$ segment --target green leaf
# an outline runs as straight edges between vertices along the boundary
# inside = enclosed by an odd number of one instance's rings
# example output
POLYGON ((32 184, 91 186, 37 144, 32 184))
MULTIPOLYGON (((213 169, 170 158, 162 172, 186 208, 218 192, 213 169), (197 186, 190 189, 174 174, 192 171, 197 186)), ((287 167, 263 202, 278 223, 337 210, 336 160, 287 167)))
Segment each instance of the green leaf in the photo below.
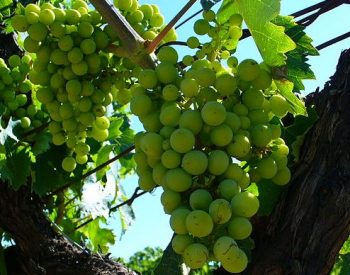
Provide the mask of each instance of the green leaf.
POLYGON ((64 146, 54 146, 44 153, 37 156, 33 171, 35 171, 33 181, 32 190, 36 193, 41 196, 46 194, 51 191, 55 190, 67 183, 67 173, 62 169, 61 164, 62 160, 59 156, 64 156, 66 153, 64 146))
POLYGON ((12 6, 12 2, 14 1, 11 0, 0 0, 0 10, 5 9, 5 7, 9 7, 12 6))
POLYGON ((346 254, 350 253, 350 236, 345 242, 342 247, 340 251, 339 250, 339 254, 346 254))
POLYGON ((122 117, 117 117, 119 118, 111 118, 110 120, 109 135, 108 140, 112 140, 115 139, 121 135, 121 133, 120 129, 123 124, 124 121, 122 117))
POLYGON ((14 151, 7 152, 7 156, 6 160, 2 164, 0 175, 1 179, 9 182, 9 183, 16 191, 22 186, 26 184, 27 178, 30 174, 31 163, 32 159, 31 158, 30 148, 21 146, 14 151))
POLYGON ((89 241, 89 245, 88 245, 94 252, 99 251, 103 253, 107 253, 110 245, 114 244, 115 242, 115 237, 111 229, 103 228, 100 227, 100 219, 96 219, 91 222, 85 226, 79 229, 79 231, 83 233, 88 239, 89 241))
POLYGON ((259 194, 258 199, 259 197, 260 206, 258 211, 258 215, 265 216, 270 215, 274 208, 278 202, 281 194, 283 190, 286 187, 276 185, 271 182, 272 181, 266 180, 261 180, 257 185, 257 189, 258 187, 259 194))
POLYGON ((350 254, 346 254, 342 255, 338 255, 338 258, 330 274, 331 275, 346 275, 350 274, 350 254))
POLYGON ((233 14, 239 13, 237 5, 235 1, 229 0, 224 0, 222 4, 217 13, 217 20, 219 24, 223 24, 226 23, 233 14))
POLYGON ((48 133, 41 133, 38 135, 36 135, 34 144, 32 147, 32 151, 34 155, 38 155, 43 153, 47 151, 50 147, 51 137, 48 133))
MULTIPOLYGON (((96 163, 96 167, 104 163, 110 159, 110 155, 113 150, 115 146, 116 145, 106 145, 101 148, 97 154, 96 163)), ((102 169, 100 170, 96 173, 97 181, 101 180, 104 175, 105 175, 107 167, 106 169, 102 169)))
POLYGON ((280 12, 280 0, 262 0, 258 1, 254 0, 236 0, 239 11, 243 18, 259 50, 262 57, 266 64, 272 67, 277 67, 285 64, 287 58, 285 53, 294 49, 296 46, 292 39, 284 33, 285 28, 274 24, 271 22, 280 12))
MULTIPOLYGON (((14 121, 11 116, 11 118, 9 120, 6 128, 2 128, 1 123, 0 125, 0 145, 4 145, 9 138, 10 138, 16 141, 17 143, 18 139, 14 134, 13 131, 16 125, 17 125, 21 122, 18 120, 14 121)), ((0 119, 1 121, 1 116, 0 119)))
POLYGON ((306 115, 306 111, 305 106, 301 100, 293 93, 293 87, 294 87, 293 83, 287 80, 274 80, 275 83, 280 93, 288 102, 290 106, 292 112, 297 115, 306 115))

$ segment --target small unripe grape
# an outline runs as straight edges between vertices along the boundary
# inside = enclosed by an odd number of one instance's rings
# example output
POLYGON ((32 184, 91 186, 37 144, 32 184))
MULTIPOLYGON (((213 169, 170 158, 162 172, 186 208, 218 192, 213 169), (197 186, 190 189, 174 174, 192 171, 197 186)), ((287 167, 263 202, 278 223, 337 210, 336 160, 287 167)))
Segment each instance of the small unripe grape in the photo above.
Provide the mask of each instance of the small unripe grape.
POLYGON ((195 72, 195 78, 198 84, 203 87, 208 87, 213 85, 216 80, 216 76, 214 71, 212 69, 208 68, 201 68, 201 69, 195 72))
POLYGON ((168 170, 168 171, 165 176, 165 185, 172 190, 178 192, 183 192, 189 189, 192 185, 192 177, 186 172, 181 168, 176 168, 174 169, 168 170))
POLYGON ((181 201, 181 197, 180 193, 173 191, 170 189, 166 188, 163 192, 161 196, 161 202, 163 206, 166 213, 170 213, 174 210, 180 205, 181 201))
POLYGON ((213 252, 216 258, 220 261, 222 261, 228 258, 233 255, 238 255, 239 249, 234 239, 228 236, 222 236, 216 240, 213 248, 213 252))
POLYGON ((184 261, 186 265, 192 269, 197 269, 202 267, 207 261, 209 257, 209 252, 207 248, 207 247, 202 244, 198 243, 192 243, 194 244, 189 244, 184 251, 183 254, 184 261))
POLYGON ((160 115, 160 120, 162 124, 166 126, 170 126, 174 127, 178 125, 181 114, 181 111, 179 107, 175 104, 172 104, 163 108, 162 109, 160 115))
POLYGON ((139 177, 138 184, 140 188, 141 189, 145 191, 151 191, 155 186, 156 188, 156 183, 154 182, 151 170, 146 170, 141 173, 143 174, 139 174, 139 177))
POLYGON ((223 224, 230 220, 232 213, 230 204, 227 200, 219 198, 215 200, 210 204, 209 209, 209 213, 214 223, 219 224, 223 224))
POLYGON ((228 96, 234 94, 234 93, 237 88, 237 81, 235 77, 230 74, 224 73, 217 77, 216 81, 215 82, 215 87, 219 93, 223 96, 228 96))
POLYGON ((226 150, 229 155, 237 158, 241 158, 245 156, 250 152, 251 148, 251 146, 250 141, 248 137, 240 134, 233 136, 233 142, 227 146, 226 150))
POLYGON ((22 128, 26 129, 30 127, 31 123, 31 122, 30 118, 26 117, 22 117, 20 120, 20 124, 22 128))
POLYGON ((162 163, 166 168, 170 169, 178 167, 181 163, 181 155, 178 153, 172 150, 167 150, 162 154, 161 159, 162 163))
POLYGON ((16 15, 11 18, 11 22, 13 29, 19 32, 24 32, 28 30, 29 25, 25 16, 23 15, 16 15))
POLYGON ((160 161, 156 161, 158 162, 151 168, 153 168, 152 175, 153 179, 155 183, 161 186, 164 184, 165 175, 168 170, 168 169, 165 168, 160 161))
POLYGON ((230 235, 230 236, 236 240, 241 240, 245 239, 249 237, 252 231, 252 225, 249 220, 249 219, 242 217, 233 217, 228 224, 228 226, 227 228, 230 235))
POLYGON ((250 137, 253 144, 259 147, 263 147, 265 146, 271 141, 272 135, 270 128, 267 125, 259 124, 250 129, 250 135, 251 133, 250 137))
POLYGON ((193 134, 190 130, 184 128, 180 128, 176 130, 175 130, 170 137, 170 143, 173 150, 179 153, 185 153, 191 150, 193 147, 195 143, 195 138, 193 134))
POLYGON ((208 170, 211 174, 216 175, 220 175, 224 173, 227 169, 229 165, 229 158, 227 154, 223 151, 219 150, 215 150, 210 153, 208 159, 208 170))
POLYGON ((221 197, 227 200, 231 201, 231 200, 235 195, 239 193, 241 189, 237 182, 231 179, 224 179, 226 180, 221 181, 219 185, 217 190, 221 197))
POLYGON ((104 116, 100 117, 97 117, 95 121, 95 125, 100 129, 105 130, 103 129, 108 129, 110 125, 110 122, 108 118, 104 116))
POLYGON ((132 113, 138 116, 143 116, 147 114, 151 111, 152 107, 152 100, 146 95, 139 95, 132 97, 132 98, 130 102, 130 109, 132 113))
POLYGON ((206 171, 208 164, 208 159, 206 155, 206 154, 201 151, 195 150, 194 150, 187 153, 183 156, 182 163, 182 168, 187 172, 192 175, 198 175, 202 174, 206 171))
POLYGON ((187 43, 188 47, 192 49, 198 48, 200 44, 200 43, 197 37, 192 36, 188 38, 187 43))
POLYGON ((258 198, 251 193, 247 192, 241 192, 234 196, 231 201, 231 205, 233 214, 240 216, 249 218, 256 214, 259 208, 259 202, 258 198))
POLYGON ((252 86, 257 89, 264 90, 262 89, 266 89, 270 87, 272 83, 272 77, 270 73, 263 69, 261 69, 260 72, 259 76, 252 81, 252 86))
POLYGON ((189 200, 190 205, 193 210, 201 210, 208 211, 210 203, 214 200, 213 199, 211 195, 207 190, 203 189, 197 189, 191 193, 189 200))
POLYGON ((163 88, 162 93, 164 100, 169 101, 174 101, 179 97, 180 93, 178 89, 175 85, 171 84, 168 84, 163 88))
POLYGON ((146 153, 147 156, 155 157, 156 158, 160 158, 163 151, 162 149, 162 145, 163 139, 160 135, 155 133, 149 132, 150 133, 146 133, 142 138, 141 142, 141 146, 142 150, 146 153))
POLYGON ((46 25, 50 25, 54 22, 55 18, 55 15, 53 11, 49 9, 43 9, 45 10, 41 10, 39 16, 39 21, 44 24, 46 25))
POLYGON ((257 171, 261 176, 262 178, 269 179, 273 178, 276 175, 277 171, 277 165, 274 159, 270 157, 266 158, 264 158, 260 160, 257 164, 257 171))
POLYGON ((280 117, 284 117, 287 113, 289 109, 289 105, 285 98, 280 95, 274 95, 269 99, 271 111, 277 116, 280 117))
POLYGON ((65 170, 67 172, 72 172, 76 167, 76 162, 74 158, 72 157, 65 157, 62 162, 62 166, 63 170, 65 170))
POLYGON ((288 167, 284 167, 280 169, 279 169, 274 177, 271 179, 273 183, 277 184, 278 185, 285 185, 290 181, 291 177, 291 173, 288 167))
POLYGON ((248 259, 245 253, 240 249, 238 249, 238 253, 233 255, 228 255, 230 256, 222 260, 222 264, 223 268, 229 272, 234 273, 240 273, 245 270, 248 264, 248 259))
POLYGON ((199 86, 195 79, 190 78, 186 78, 182 80, 180 84, 180 88, 184 95, 185 96, 191 98, 191 97, 195 97, 199 92, 199 86))
POLYGON ((74 9, 67 9, 66 11, 65 9, 66 14, 65 18, 68 24, 71 25, 77 25, 77 23, 79 23, 81 16, 81 15, 79 11, 74 9))
POLYGON ((192 110, 188 110, 183 113, 182 113, 180 118, 179 123, 180 128, 185 128, 191 130, 195 135, 199 133, 202 128, 203 124, 203 123, 200 112, 192 110))
POLYGON ((228 145, 231 141, 233 137, 233 133, 231 129, 228 125, 224 124, 222 124, 220 125, 215 127, 210 133, 210 138, 213 144, 217 146, 221 146, 222 147, 228 145))
POLYGON ((173 238, 171 242, 173 250, 178 254, 183 254, 183 253, 187 246, 188 246, 193 243, 194 243, 194 238, 187 234, 176 234, 173 238))
POLYGON ((146 69, 141 71, 138 77, 139 82, 143 88, 148 89, 154 88, 157 84, 158 83, 158 79, 155 71, 150 69, 146 69))
POLYGON ((178 75, 178 72, 176 68, 172 63, 168 62, 162 62, 156 67, 155 71, 157 75, 158 80, 162 83, 167 84, 169 84, 175 81, 178 75))
POLYGON ((178 234, 187 234, 188 232, 188 230, 186 226, 186 220, 187 216, 192 212, 190 210, 181 208, 176 208, 171 214, 170 221, 170 225, 173 231, 178 234))
POLYGON ((195 33, 199 35, 203 35, 207 34, 210 28, 210 27, 209 23, 206 20, 202 19, 198 19, 194 24, 194 29, 195 33))
POLYGON ((164 21, 164 17, 159 13, 154 13, 150 19, 150 25, 153 27, 161 27, 163 25, 164 21))
POLYGON ((201 115, 204 122, 209 125, 211 126, 215 126, 219 125, 225 121, 226 117, 226 111, 224 106, 219 103, 214 101, 211 101, 206 103, 203 107, 201 111, 201 115))
POLYGON ((210 215, 206 212, 202 210, 194 210, 187 215, 186 220, 186 228, 187 228, 189 233, 190 233, 195 237, 203 237, 207 236, 212 232, 214 224, 212 219, 210 215))
POLYGON ((238 65, 237 70, 237 71, 239 78, 245 81, 251 81, 258 77, 260 73, 260 69, 259 65, 255 60, 249 59, 245 59, 238 65))
POLYGON ((157 54, 158 60, 161 62, 168 62, 172 64, 176 64, 178 61, 178 55, 176 50, 172 47, 168 46, 164 46, 163 48, 162 46, 157 54))

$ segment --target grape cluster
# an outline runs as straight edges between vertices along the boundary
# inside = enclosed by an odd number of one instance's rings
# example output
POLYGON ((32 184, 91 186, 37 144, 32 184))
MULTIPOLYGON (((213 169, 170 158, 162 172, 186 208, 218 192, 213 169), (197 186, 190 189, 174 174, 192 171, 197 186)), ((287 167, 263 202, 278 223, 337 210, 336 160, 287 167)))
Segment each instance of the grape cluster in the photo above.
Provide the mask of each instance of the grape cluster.
MULTIPOLYGON (((187 44, 189 48, 194 49, 198 49, 195 56, 199 59, 206 57, 211 60, 215 59, 218 55, 222 59, 226 59, 230 57, 231 53, 236 49, 238 42, 241 37, 243 33, 241 26, 243 20, 241 15, 237 14, 231 15, 227 22, 222 24, 218 23, 215 12, 211 10, 202 12, 202 18, 195 21, 194 26, 194 31, 197 35, 201 36, 208 35, 210 39, 208 42, 202 43, 200 41, 196 36, 192 36, 187 39, 187 44)), ((186 56, 187 60, 190 57, 186 56)), ((185 61, 186 64, 186 58, 185 61)))
MULTIPOLYGON (((164 27, 164 18, 162 14, 161 14, 157 5, 153 5, 147 4, 139 5, 138 0, 114 0, 114 4, 122 13, 134 29, 136 31, 146 40, 152 41, 157 35, 164 27)), ((177 36, 174 28, 172 28, 163 39, 162 43, 176 40, 177 36)))
POLYGON ((7 120, 13 116, 16 120, 20 120, 20 126, 27 131, 36 127, 40 127, 46 119, 45 113, 37 108, 35 104, 32 103, 31 93, 33 86, 31 82, 27 79, 28 74, 31 69, 31 60, 30 56, 25 56, 21 57, 17 55, 12 55, 8 60, 8 66, 4 60, 0 58, 0 94, 1 114, 2 120, 7 120))
POLYGON ((172 245, 175 252, 182 255, 185 263, 191 268, 199 268, 208 260, 219 260, 225 269, 234 273, 242 272, 246 267, 248 262, 246 254, 238 245, 239 241, 247 239, 252 231, 251 217, 256 214, 259 208, 259 199, 247 190, 252 182, 258 183, 262 179, 281 185, 287 184, 290 178, 290 172, 287 166, 288 148, 281 137, 281 128, 278 120, 287 114, 289 106, 284 97, 278 94, 272 83, 271 75, 266 67, 249 58, 238 64, 232 61, 231 67, 226 69, 216 63, 204 59, 194 61, 187 70, 182 70, 177 67, 178 55, 172 47, 162 47, 158 54, 159 63, 155 70, 147 69, 141 71, 138 77, 138 83, 133 86, 133 96, 130 103, 131 112, 139 117, 146 131, 138 134, 135 139, 136 152, 134 157, 137 164, 137 173, 139 177, 139 187, 144 190, 150 190, 160 185, 163 189, 161 200, 165 213, 170 214, 170 226, 176 234, 172 241, 172 245))

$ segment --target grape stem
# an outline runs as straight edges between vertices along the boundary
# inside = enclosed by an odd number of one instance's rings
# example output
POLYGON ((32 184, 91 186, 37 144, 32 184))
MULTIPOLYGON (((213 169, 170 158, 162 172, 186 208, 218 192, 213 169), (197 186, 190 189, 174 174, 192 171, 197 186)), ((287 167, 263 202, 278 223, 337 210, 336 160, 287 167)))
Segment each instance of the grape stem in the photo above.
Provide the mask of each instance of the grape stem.
POLYGON ((135 149, 135 147, 136 146, 132 145, 114 157, 105 162, 101 164, 95 168, 87 172, 80 177, 78 178, 73 178, 66 184, 57 189, 48 195, 47 196, 47 197, 51 197, 54 195, 56 195, 72 185, 85 179, 91 175, 95 173, 104 168, 115 161, 125 156, 135 149))
POLYGON ((120 40, 123 44, 123 49, 127 55, 134 63, 139 65, 144 68, 155 68, 155 62, 154 57, 146 52, 145 47, 145 40, 138 34, 114 5, 105 0, 92 0, 90 1, 112 28, 117 34, 120 40))
POLYGON ((148 46, 147 48, 147 52, 149 53, 153 53, 157 47, 161 42, 163 39, 171 29, 183 16, 192 6, 197 0, 190 0, 167 25, 148 46))
MULTIPOLYGON (((141 190, 139 187, 137 187, 134 192, 132 196, 127 200, 126 200, 119 204, 109 209, 109 214, 113 213, 114 212, 121 207, 125 205, 129 205, 130 206, 136 198, 137 198, 144 195, 145 194, 149 192, 147 191, 138 192, 141 190)), ((91 218, 81 224, 76 226, 73 231, 72 233, 77 230, 85 226, 94 220, 95 219, 91 218)))

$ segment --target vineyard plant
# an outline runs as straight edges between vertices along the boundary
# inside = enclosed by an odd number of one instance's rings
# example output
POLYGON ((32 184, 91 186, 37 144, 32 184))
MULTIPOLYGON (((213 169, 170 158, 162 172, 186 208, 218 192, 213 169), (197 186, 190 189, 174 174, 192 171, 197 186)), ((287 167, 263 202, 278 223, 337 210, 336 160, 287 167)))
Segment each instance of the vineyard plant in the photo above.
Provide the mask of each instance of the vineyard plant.
MULTIPOLYGON (((340 57, 337 71, 322 91, 303 96, 304 80, 316 78, 308 63, 308 56, 318 56, 318 50, 335 43, 337 39, 315 48, 306 32, 307 20, 297 22, 294 17, 280 14, 280 0, 201 0, 202 9, 194 21, 187 22, 188 10, 198 1, 188 0, 170 22, 166 22, 159 8, 153 4, 141 4, 136 0, 90 0, 54 1, 0 0, 0 275, 77 274, 207 274, 348 274, 349 263, 350 199, 350 146, 350 88, 348 83, 350 64, 350 51, 344 51, 340 57), (161 204, 174 234, 164 252, 150 248, 136 254, 129 263, 110 255, 110 248, 118 239, 111 227, 111 220, 119 218, 125 231, 127 220, 135 216, 131 204, 145 193, 161 190, 161 204), (263 62, 250 58, 242 59, 235 53, 241 42, 251 35, 263 62), (127 197, 120 182, 129 174, 138 174, 138 186, 131 197, 127 197), (183 23, 192 29, 192 34, 183 41, 178 41, 176 27, 183 23), (137 133, 131 126, 132 120, 141 122, 144 130, 137 133), (91 194, 103 199, 91 202, 91 194)), ((322 13, 340 5, 325 1, 299 12, 303 14, 316 11, 309 23, 322 13)))

